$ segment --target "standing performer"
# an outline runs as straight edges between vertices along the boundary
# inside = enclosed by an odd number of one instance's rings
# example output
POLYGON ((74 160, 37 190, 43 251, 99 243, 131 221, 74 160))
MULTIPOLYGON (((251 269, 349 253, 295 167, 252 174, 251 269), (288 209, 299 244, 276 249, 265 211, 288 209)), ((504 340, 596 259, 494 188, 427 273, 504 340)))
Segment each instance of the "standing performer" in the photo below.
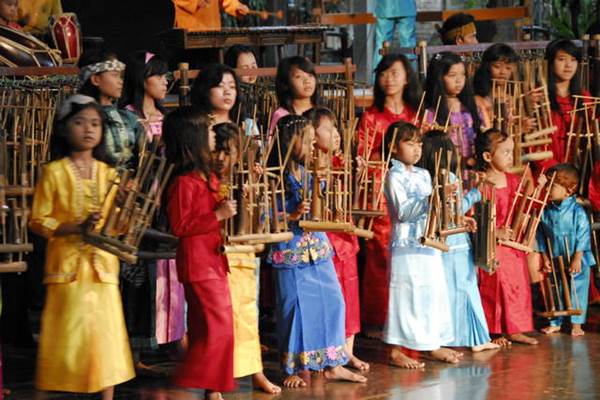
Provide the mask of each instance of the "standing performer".
MULTIPOLYGON (((531 286, 526 254, 522 251, 498 244, 496 250, 496 255, 499 265, 495 273, 492 274, 479 270, 479 286, 483 305, 490 333, 498 335, 494 342, 503 346, 509 346, 511 341, 532 345, 538 344, 537 340, 523 333, 533 330, 531 286), (504 337, 505 333, 509 338, 504 337)), ((507 172, 513 165, 514 142, 506 133, 491 129, 478 135, 476 141, 477 168, 486 173, 486 177, 495 187, 497 239, 509 239, 510 233, 504 226, 507 217, 515 194, 519 185, 520 177, 507 172)))
POLYGON ((194 31, 209 30, 217 30, 221 29, 221 18, 220 11, 221 7, 227 14, 234 16, 240 16, 248 14, 249 8, 238 0, 172 0, 175 7, 175 22, 174 24, 176 28, 182 28, 194 31))
POLYGON ((205 389, 205 399, 222 399, 221 392, 234 390, 235 384, 233 378, 233 361, 234 343, 232 306, 228 280, 228 264, 220 249, 223 243, 219 222, 236 215, 236 202, 229 200, 219 201, 219 181, 211 169, 211 153, 215 147, 215 135, 208 125, 208 119, 189 107, 182 107, 168 114, 165 118, 163 129, 163 138, 168 161, 175 165, 175 176, 168 190, 167 212, 172 233, 179 238, 177 253, 177 264, 179 280, 183 283, 188 307, 188 325, 189 347, 185 360, 177 369, 174 379, 176 386, 205 389))
MULTIPOLYGON (((419 104, 420 90, 418 79, 406 57, 400 54, 387 54, 378 65, 375 72, 374 100, 372 105, 362 115, 359 122, 357 132, 358 148, 357 153, 359 157, 363 157, 366 151, 370 149, 370 160, 381 160, 384 156, 381 149, 382 139, 389 125, 398 121, 413 121, 419 104)), ((362 324, 367 326, 367 333, 371 328, 380 329, 385 322, 388 300, 388 278, 386 268, 389 257, 389 239, 391 228, 389 219, 387 215, 374 219, 372 230, 374 234, 374 238, 366 242, 365 259, 362 286, 362 324)), ((383 178, 377 170, 371 172, 376 175, 378 186, 382 184, 383 178)), ((381 209, 387 213, 384 197, 380 202, 381 209)))
POLYGON ((48 239, 44 282, 47 286, 47 297, 42 315, 36 378, 36 387, 40 390, 90 393, 102 391, 102 399, 112 399, 115 385, 133 378, 134 372, 119 290, 119 263, 117 257, 84 242, 81 234, 93 229, 109 210, 100 210, 116 171, 104 163, 103 110, 92 97, 75 94, 62 104, 56 115, 56 125, 51 144, 53 161, 46 165, 34 192, 30 226, 32 230, 48 239))

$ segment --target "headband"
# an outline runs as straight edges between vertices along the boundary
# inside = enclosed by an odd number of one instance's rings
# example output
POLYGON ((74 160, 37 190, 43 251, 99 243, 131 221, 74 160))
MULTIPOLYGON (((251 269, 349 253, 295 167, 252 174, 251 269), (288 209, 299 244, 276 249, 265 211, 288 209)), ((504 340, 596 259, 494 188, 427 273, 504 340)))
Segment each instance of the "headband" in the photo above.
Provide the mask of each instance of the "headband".
POLYGON ((91 76, 100 73, 110 71, 118 71, 120 72, 125 70, 125 64, 117 59, 112 59, 104 61, 82 67, 79 73, 79 81, 80 87, 84 85, 91 76))
POLYGON ((145 64, 149 64, 148 63, 155 55, 155 54, 148 52, 146 52, 145 55, 145 64))
POLYGON ((61 121, 65 119, 69 115, 72 113, 74 104, 81 105, 85 105, 98 102, 92 97, 80 94, 75 94, 65 99, 57 110, 56 113, 56 117, 57 121, 61 121))
POLYGON ((453 29, 447 32, 443 36, 444 41, 455 41, 458 36, 464 37, 470 34, 476 33, 475 23, 471 22, 467 24, 453 29))

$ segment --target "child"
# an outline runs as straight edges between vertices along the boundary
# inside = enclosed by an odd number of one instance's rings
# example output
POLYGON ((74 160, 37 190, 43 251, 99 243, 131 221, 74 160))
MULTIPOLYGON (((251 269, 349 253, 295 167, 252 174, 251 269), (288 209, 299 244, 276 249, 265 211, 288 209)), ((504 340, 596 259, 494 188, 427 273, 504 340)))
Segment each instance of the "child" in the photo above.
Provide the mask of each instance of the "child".
MULTIPOLYGON (((451 251, 442 253, 454 331, 454 340, 446 344, 453 347, 470 347, 473 352, 499 348, 500 346, 491 342, 478 288, 477 279, 477 269, 474 263, 468 234, 466 232, 448 236, 445 240, 451 251)), ((418 165, 428 170, 433 180, 434 177, 436 155, 441 151, 440 168, 452 171, 456 171, 457 155, 457 150, 447 134, 441 131, 429 131, 423 137, 423 156, 418 165), (452 159, 449 165, 447 158, 448 151, 452 153, 452 159)), ((462 196, 462 214, 466 213, 473 205, 481 200, 481 193, 475 187, 462 196)), ((456 182, 456 176, 450 171, 450 182, 456 182)))
MULTIPOLYGON (((550 203, 544 210, 537 233, 537 242, 538 250, 543 253, 544 263, 548 273, 550 268, 550 261, 548 257, 547 240, 552 245, 552 257, 562 256, 566 267, 567 255, 571 257, 568 267, 572 277, 571 298, 575 307, 582 310, 582 314, 571 316, 571 336, 581 336, 585 333, 581 328, 586 319, 591 267, 596 264, 591 249, 591 233, 589 219, 583 207, 577 203, 575 195, 579 186, 579 175, 577 170, 572 164, 557 164, 548 170, 546 174, 549 178, 555 173, 554 181, 550 191, 550 203)), ((542 332, 549 334, 560 331, 563 318, 559 317, 550 321, 550 325, 544 328, 542 332)))
POLYGON ((202 112, 208 114, 212 117, 212 121, 216 124, 228 122, 236 122, 238 117, 237 112, 239 105, 238 86, 238 79, 233 69, 223 64, 210 64, 202 69, 201 75, 195 81, 191 91, 191 99, 192 105, 202 112))
MULTIPOLYGON (((346 352, 350 358, 348 365, 361 371, 369 371, 369 365, 355 356, 353 352, 355 334, 360 333, 360 319, 359 288, 357 258, 359 247, 356 236, 341 232, 328 232, 327 236, 334 251, 333 260, 337 276, 341 286, 345 304, 345 324, 346 352)), ((332 158, 332 168, 343 168, 343 159, 340 153, 341 138, 336 126, 336 118, 332 111, 324 107, 315 107, 303 114, 309 120, 315 131, 315 145, 322 151, 329 154, 332 158)))
POLYGON ((52 161, 44 167, 43 174, 35 189, 30 224, 32 230, 48 239, 44 282, 47 286, 46 303, 42 314, 37 367, 36 386, 39 390, 92 393, 102 391, 102 399, 112 399, 115 385, 133 378, 134 372, 119 290, 119 263, 117 257, 84 242, 82 236, 85 231, 94 229, 108 210, 99 211, 116 171, 103 162, 103 111, 93 98, 76 94, 66 100, 57 112, 55 130, 51 140, 52 161))
POLYGON ((78 63, 80 69, 79 78, 79 93, 92 97, 101 105, 107 116, 105 131, 106 152, 109 161, 113 163, 127 163, 131 161, 136 143, 142 137, 144 130, 137 117, 131 112, 124 110, 119 110, 114 103, 121 97, 123 86, 122 74, 125 69, 125 64, 119 61, 115 54, 105 50, 95 49, 83 53, 78 63))
MULTIPOLYGON (((381 147, 382 139, 389 125, 398 121, 413 122, 420 99, 420 89, 417 77, 408 59, 403 54, 388 54, 382 58, 375 71, 374 104, 364 112, 360 119, 357 131, 358 145, 358 156, 363 157, 366 150, 370 150, 370 160, 380 160, 385 156, 381 154, 381 147)), ((366 242, 365 251, 366 259, 364 269, 364 277, 362 289, 362 322, 371 328, 380 329, 385 322, 388 299, 388 285, 386 267, 389 256, 389 238, 391 227, 388 215, 375 218, 372 227, 374 237, 366 242)), ((372 171, 380 185, 383 179, 378 171, 372 171)), ((380 203, 380 209, 388 212, 383 196, 380 203)))
MULTIPOLYGON (((268 257, 275 273, 277 330, 282 366, 286 375, 283 383, 285 387, 296 388, 306 386, 310 371, 324 371, 327 378, 366 383, 366 378, 351 372, 342 366, 348 362, 344 338, 344 300, 332 261, 331 247, 325 233, 304 231, 297 222, 309 211, 309 201, 303 201, 304 159, 311 154, 314 133, 306 119, 300 116, 290 115, 278 121, 278 132, 282 154, 287 154, 287 149, 292 146, 291 159, 285 170, 286 199, 284 204, 279 205, 281 212, 288 212, 289 228, 295 235, 290 241, 277 243, 271 247, 268 257)), ((278 157, 271 155, 269 166, 278 166, 278 157)))
MULTIPOLYGON (((511 345, 509 339, 515 342, 532 345, 538 344, 537 340, 522 333, 533 330, 531 287, 526 254, 521 251, 499 244, 496 248, 496 258, 499 263, 496 273, 490 275, 483 271, 479 271, 479 288, 490 334, 500 335, 493 341, 503 346, 511 345), (501 335, 508 335, 508 339, 501 335)), ((496 130, 490 129, 477 136, 476 144, 477 158, 477 168, 486 173, 486 179, 495 186, 497 239, 508 239, 510 232, 503 228, 521 177, 507 172, 513 165, 514 141, 506 134, 496 130)))
MULTIPOLYGON (((281 392, 281 388, 271 383, 263 373, 263 369, 258 324, 257 301, 257 265, 255 252, 247 252, 243 253, 226 253, 230 270, 229 277, 229 283, 232 301, 234 329, 234 378, 252 375, 253 385, 270 394, 277 394, 281 392)), ((212 126, 216 137, 216 145, 213 160, 217 173, 221 180, 222 196, 229 196, 230 172, 238 156, 238 127, 231 123, 223 123, 212 126)))
POLYGON ((19 6, 18 0, 0 0, 0 25, 4 25, 10 28, 18 30, 22 30, 22 26, 17 23, 18 18, 18 14, 19 6))
POLYGON ((389 300, 388 311, 383 333, 383 341, 391 346, 389 364, 408 369, 423 368, 424 364, 409 357, 402 352, 401 347, 419 351, 427 351, 433 359, 450 363, 457 363, 461 357, 460 353, 440 347, 453 339, 453 331, 444 268, 440 250, 420 245, 419 240, 423 235, 426 225, 428 205, 428 199, 432 191, 431 178, 427 170, 415 166, 421 157, 422 143, 418 129, 412 124, 405 122, 396 122, 389 127, 386 133, 386 142, 392 151, 392 164, 386 177, 384 190, 392 224, 392 232, 390 240, 389 287, 389 300), (396 132, 395 142, 391 142, 394 132, 396 132))
MULTIPOLYGON (((258 69, 258 64, 255 55, 251 48, 243 45, 235 45, 230 47, 225 54, 224 60, 225 64, 234 69, 249 70, 258 69)), ((251 85, 255 84, 257 80, 257 76, 242 75, 239 79, 241 83, 251 85)))
POLYGON ((426 85, 425 105, 427 109, 427 123, 445 127, 449 118, 449 135, 468 167, 474 167, 474 144, 475 136, 480 129, 480 118, 471 87, 466 78, 466 66, 461 56, 451 53, 439 53, 434 58, 428 69, 426 85), (437 117, 435 114, 437 108, 437 117))
POLYGON ((214 131, 208 129, 208 119, 190 107, 182 107, 166 115, 163 127, 163 138, 168 161, 175 164, 174 177, 168 189, 167 213, 173 234, 179 238, 177 253, 177 265, 179 280, 183 283, 188 307, 188 325, 189 347, 185 361, 176 371, 174 381, 178 386, 205 389, 205 399, 222 399, 220 392, 233 390, 233 351, 234 344, 232 307, 227 274, 228 270, 227 260, 221 253, 222 238, 220 230, 220 222, 236 215, 236 202, 231 200, 220 201, 218 180, 211 168, 211 153, 215 147, 214 131))
POLYGON ((279 103, 279 107, 272 115, 269 127, 269 134, 271 137, 275 129, 280 118, 288 114, 301 115, 306 111, 318 104, 317 79, 315 68, 312 62, 305 57, 299 56, 294 56, 282 59, 278 65, 275 84, 277 98, 279 103))

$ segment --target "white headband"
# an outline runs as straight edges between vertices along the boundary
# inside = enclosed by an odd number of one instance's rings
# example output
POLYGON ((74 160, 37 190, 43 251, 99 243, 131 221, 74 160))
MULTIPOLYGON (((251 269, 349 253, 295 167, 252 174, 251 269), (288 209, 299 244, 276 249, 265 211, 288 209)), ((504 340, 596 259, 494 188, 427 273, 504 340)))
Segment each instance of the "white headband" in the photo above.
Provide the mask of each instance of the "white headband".
POLYGON ((92 97, 80 94, 75 94, 65 99, 57 110, 56 113, 56 120, 61 121, 66 117, 72 112, 73 106, 75 104, 80 105, 84 105, 92 103, 96 103, 96 100, 92 97))
POLYGON ((82 67, 79 73, 79 83, 80 87, 84 85, 89 78, 93 75, 104 72, 111 71, 124 71, 126 67, 124 63, 120 61, 115 59, 105 61, 89 65, 82 67))

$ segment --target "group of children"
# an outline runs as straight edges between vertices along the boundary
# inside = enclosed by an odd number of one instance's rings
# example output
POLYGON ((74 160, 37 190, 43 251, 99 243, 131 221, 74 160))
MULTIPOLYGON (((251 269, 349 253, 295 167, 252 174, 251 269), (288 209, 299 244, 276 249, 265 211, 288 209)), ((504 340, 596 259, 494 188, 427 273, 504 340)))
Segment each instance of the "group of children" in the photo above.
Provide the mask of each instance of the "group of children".
MULTIPOLYGON (((101 392, 104 399, 113 398, 113 387, 134 377, 136 369, 143 368, 140 351, 167 343, 177 343, 186 356, 172 379, 178 387, 204 389, 208 400, 235 389, 235 378, 251 375, 255 387, 273 395, 282 391, 263 374, 257 303, 258 270, 261 263, 254 252, 222 253, 224 222, 237 214, 238 204, 228 197, 230 169, 240 153, 238 135, 253 134, 253 130, 240 130, 237 123, 246 119, 239 110, 242 96, 236 72, 229 66, 214 63, 203 68, 191 91, 191 106, 180 107, 166 114, 161 102, 167 94, 166 64, 160 56, 145 52, 135 53, 127 66, 107 51, 85 53, 80 60, 80 89, 57 109, 51 142, 51 162, 45 165, 34 195, 30 228, 48 240, 44 282, 48 286, 39 343, 36 386, 40 391, 101 392), (119 264, 117 257, 82 241, 83 232, 100 228, 108 210, 101 208, 117 164, 133 167, 146 144, 157 140, 174 169, 155 228, 166 229, 179 239, 176 260, 141 261, 137 266, 119 264)), ((298 222, 312 210, 304 192, 313 186, 304 165, 315 147, 332 159, 332 165, 344 164, 336 115, 318 104, 317 75, 311 62, 300 56, 282 60, 277 70, 276 87, 279 108, 271 115, 269 141, 276 135, 282 154, 291 154, 286 166, 271 156, 266 167, 284 167, 285 201, 278 201, 278 213, 286 213, 293 239, 270 245, 265 256, 272 275, 278 344, 284 387, 297 388, 310 384, 310 371, 323 371, 327 378, 364 383, 370 365, 354 355, 354 337, 362 328, 380 329, 382 341, 389 345, 389 364, 405 368, 423 368, 419 354, 441 362, 460 363, 464 346, 475 352, 499 348, 516 342, 533 345, 538 341, 524 333, 533 331, 532 292, 526 253, 498 244, 496 249, 497 271, 492 275, 475 267, 469 236, 466 232, 448 237, 448 253, 422 245, 438 152, 453 154, 440 167, 455 171, 456 159, 495 187, 497 237, 509 237, 504 224, 520 179, 513 173, 514 138, 491 127, 487 107, 492 79, 517 79, 517 53, 500 43, 487 50, 475 79, 474 94, 463 58, 447 52, 433 58, 427 77, 425 103, 426 116, 418 122, 420 85, 408 59, 399 54, 386 54, 376 68, 373 105, 362 113, 357 130, 357 168, 365 168, 362 153, 377 161, 392 155, 387 175, 371 170, 376 186, 383 187, 385 216, 376 218, 372 226, 374 237, 365 243, 362 293, 359 297, 358 239, 347 233, 305 231, 298 222)), ((540 221, 536 251, 544 254, 538 268, 547 268, 546 239, 552 243, 554 255, 572 254, 569 266, 584 314, 571 318, 573 336, 583 334, 592 258, 588 215, 574 198, 580 185, 578 170, 563 162, 572 96, 581 93, 576 77, 579 50, 569 41, 554 41, 547 50, 548 81, 556 132, 553 136, 553 159, 536 167, 536 179, 544 185, 544 175, 554 175, 549 204, 540 221)), ((461 211, 467 220, 470 209, 483 198, 476 185, 464 193, 461 211)), ((543 332, 559 332, 562 320, 556 318, 543 332)), ((251 51, 239 52, 235 63, 253 58, 251 51)))

